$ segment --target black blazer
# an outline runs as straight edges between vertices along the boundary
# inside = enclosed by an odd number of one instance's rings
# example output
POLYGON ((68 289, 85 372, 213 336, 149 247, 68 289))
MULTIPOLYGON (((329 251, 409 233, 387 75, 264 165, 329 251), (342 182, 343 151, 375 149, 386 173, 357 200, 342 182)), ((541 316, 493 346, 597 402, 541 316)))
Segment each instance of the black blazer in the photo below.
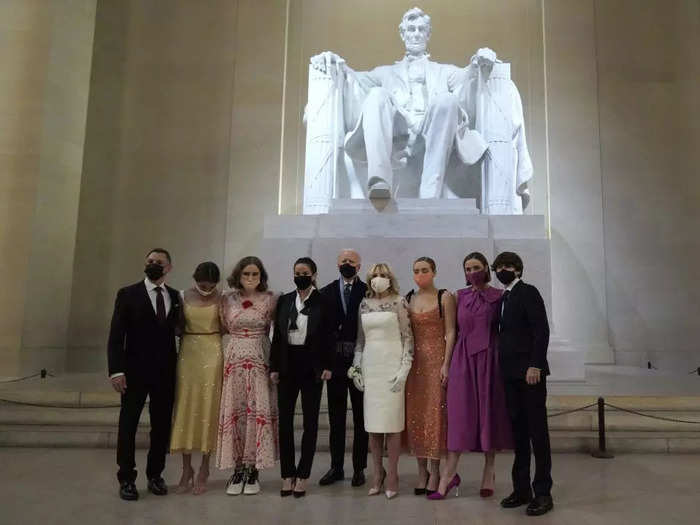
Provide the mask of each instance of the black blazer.
POLYGON ((536 287, 520 281, 513 287, 501 314, 502 299, 498 309, 499 315, 498 319, 499 341, 498 346, 500 363, 502 371, 506 377, 519 378, 524 378, 528 367, 535 367, 541 369, 543 374, 549 375, 549 368, 546 356, 549 340, 549 328, 545 306, 542 298, 536 287))
MULTIPOLYGON (((305 344, 309 347, 314 363, 314 369, 318 378, 324 370, 332 370, 334 363, 333 332, 334 306, 330 299, 314 289, 305 304, 311 309, 308 316, 307 333, 305 344)), ((283 295, 278 300, 274 326, 274 331, 270 356, 270 371, 279 373, 281 377, 285 376, 289 369, 288 330, 290 313, 296 300, 297 290, 283 295)))
POLYGON ((334 309, 335 318, 333 324, 333 333, 335 341, 351 342, 355 342, 357 338, 358 324, 358 314, 359 306, 367 291, 367 285, 362 281, 358 277, 353 284, 346 315, 343 305, 339 279, 332 282, 320 290, 321 293, 329 298, 335 306, 334 309))
POLYGON ((108 366, 110 375, 120 372, 125 373, 128 381, 134 379, 146 382, 157 382, 162 378, 168 378, 175 372, 176 358, 176 334, 180 320, 181 301, 179 293, 171 287, 165 286, 171 300, 171 307, 165 323, 159 322, 146 289, 146 284, 142 281, 120 289, 117 293, 108 341, 108 366))

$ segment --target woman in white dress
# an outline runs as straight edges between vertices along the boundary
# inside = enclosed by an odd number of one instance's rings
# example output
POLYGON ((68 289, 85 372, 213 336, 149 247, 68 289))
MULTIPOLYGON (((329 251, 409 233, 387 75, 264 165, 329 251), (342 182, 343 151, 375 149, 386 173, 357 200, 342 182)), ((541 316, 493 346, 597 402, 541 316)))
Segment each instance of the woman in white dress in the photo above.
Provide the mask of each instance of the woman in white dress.
POLYGON ((404 388, 413 358, 413 338, 406 299, 400 296, 396 279, 388 264, 379 263, 371 267, 367 275, 368 291, 359 308, 358 335, 353 365, 347 373, 359 390, 364 390, 364 411, 365 429, 369 434, 374 466, 374 483, 369 492, 370 496, 378 494, 386 481, 386 498, 391 499, 398 493, 398 463, 401 446, 401 434, 405 426, 405 399, 404 388), (382 458, 385 437, 389 460, 386 471, 383 466, 382 458))

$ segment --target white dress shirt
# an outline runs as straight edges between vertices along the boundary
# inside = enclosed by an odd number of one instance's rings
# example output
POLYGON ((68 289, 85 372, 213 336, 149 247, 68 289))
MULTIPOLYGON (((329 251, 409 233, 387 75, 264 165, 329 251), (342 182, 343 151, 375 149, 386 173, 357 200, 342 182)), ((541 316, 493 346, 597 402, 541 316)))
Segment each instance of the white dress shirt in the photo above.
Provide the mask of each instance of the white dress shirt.
POLYGON ((157 314, 157 293, 155 290, 155 288, 160 286, 164 300, 166 317, 169 313, 171 308, 171 300, 170 295, 164 283, 160 285, 158 285, 152 282, 147 278, 145 278, 144 283, 155 313, 157 314))
POLYGON ((313 286, 305 301, 302 301, 299 293, 297 290, 295 303, 298 314, 297 317, 296 322, 298 329, 296 330, 289 330, 288 335, 288 342, 290 345, 301 346, 305 344, 307 335, 308 317, 307 315, 302 313, 305 303, 314 291, 314 287, 313 286))
MULTIPOLYGON (((516 276, 516 278, 506 287, 504 291, 508 291, 508 292, 512 291, 513 287, 520 281, 520 278, 516 276)), ((501 314, 502 316, 504 311, 505 305, 505 301, 502 302, 501 310, 501 314)))
MULTIPOLYGON (((164 283, 160 285, 158 285, 152 282, 147 278, 143 280, 154 311, 157 316, 157 293, 155 290, 156 287, 160 286, 163 291, 162 293, 164 301, 166 316, 169 314, 171 307, 171 300, 170 295, 164 283)), ((111 374, 110 379, 120 376, 125 375, 123 372, 111 374)))

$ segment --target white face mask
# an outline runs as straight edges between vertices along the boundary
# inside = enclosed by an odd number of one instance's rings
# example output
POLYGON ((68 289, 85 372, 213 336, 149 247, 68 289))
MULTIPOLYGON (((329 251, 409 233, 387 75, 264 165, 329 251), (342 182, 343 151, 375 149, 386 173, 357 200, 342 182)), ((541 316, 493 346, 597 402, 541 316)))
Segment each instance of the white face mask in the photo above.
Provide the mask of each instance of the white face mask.
POLYGON ((197 284, 195 284, 195 288, 200 295, 206 297, 212 295, 216 290, 216 288, 213 288, 209 291, 205 291, 200 288, 197 284))
POLYGON ((390 279, 383 277, 374 277, 371 281, 371 286, 374 291, 380 294, 384 292, 389 289, 391 283, 390 279))

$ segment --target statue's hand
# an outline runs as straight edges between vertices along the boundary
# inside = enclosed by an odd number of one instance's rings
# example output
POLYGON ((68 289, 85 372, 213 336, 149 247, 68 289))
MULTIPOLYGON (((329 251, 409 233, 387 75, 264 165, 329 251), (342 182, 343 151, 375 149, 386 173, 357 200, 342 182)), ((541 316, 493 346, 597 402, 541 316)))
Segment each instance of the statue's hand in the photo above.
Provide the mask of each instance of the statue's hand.
POLYGON ((323 73, 328 73, 332 71, 332 67, 334 66, 340 69, 344 69, 345 61, 342 57, 330 51, 326 51, 311 57, 310 62, 313 68, 323 73))
POLYGON ((492 49, 488 48, 480 48, 473 59, 475 58, 478 65, 483 66, 492 66, 496 62, 497 58, 497 54, 492 49))
POLYGON ((525 188, 520 194, 522 201, 522 206, 523 210, 527 209, 531 199, 529 188, 525 188))

